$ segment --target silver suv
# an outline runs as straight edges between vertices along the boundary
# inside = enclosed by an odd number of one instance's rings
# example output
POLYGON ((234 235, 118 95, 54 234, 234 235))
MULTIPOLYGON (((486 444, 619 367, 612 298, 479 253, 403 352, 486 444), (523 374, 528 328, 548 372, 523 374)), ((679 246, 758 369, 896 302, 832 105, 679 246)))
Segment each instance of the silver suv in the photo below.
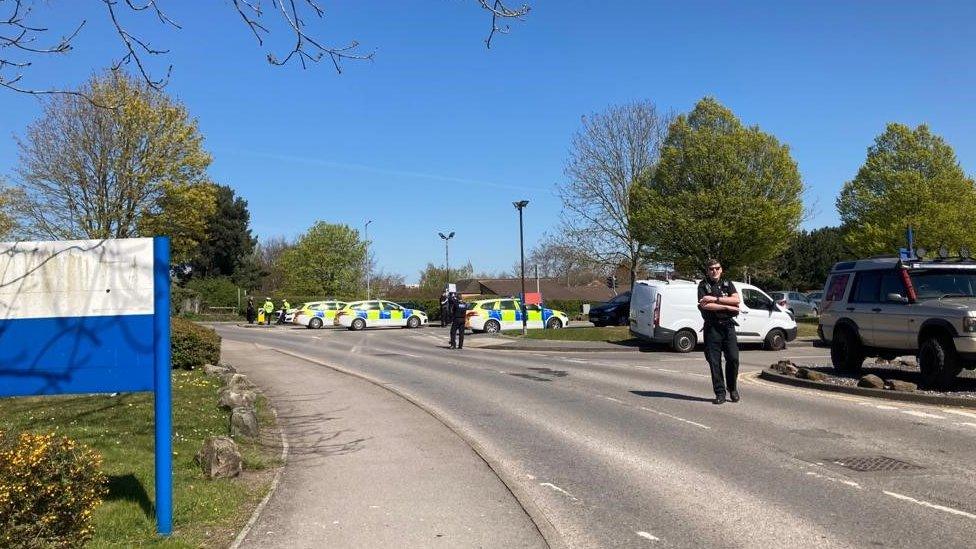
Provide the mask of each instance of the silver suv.
POLYGON ((896 258, 873 258, 863 260, 840 262, 835 265, 825 285, 820 311, 819 333, 822 339, 831 345, 831 358, 834 368, 842 372, 857 373, 866 357, 880 357, 889 360, 902 355, 917 355, 923 388, 946 389, 963 368, 976 369, 976 261, 955 259, 935 260, 903 260, 896 258))

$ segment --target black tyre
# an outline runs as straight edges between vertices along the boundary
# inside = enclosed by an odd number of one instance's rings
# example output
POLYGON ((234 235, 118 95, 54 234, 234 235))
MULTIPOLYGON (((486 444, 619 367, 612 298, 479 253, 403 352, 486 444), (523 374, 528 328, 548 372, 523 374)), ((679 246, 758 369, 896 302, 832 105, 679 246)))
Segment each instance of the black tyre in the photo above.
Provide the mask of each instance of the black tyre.
POLYGON ((357 318, 352 321, 350 326, 350 330, 357 331, 363 330, 366 326, 366 321, 361 318, 357 318))
POLYGON ((490 320, 485 323, 484 328, 484 332, 492 334, 500 332, 500 324, 495 320, 490 320))
POLYGON ((835 331, 831 346, 831 359, 833 367, 838 371, 843 373, 852 374, 859 372, 865 358, 865 352, 861 343, 856 333, 851 328, 841 328, 835 331))
POLYGON ((563 326, 561 320, 557 318, 550 318, 545 325, 546 329, 561 329, 563 326))
POLYGON ((309 322, 307 327, 311 329, 319 329, 323 327, 323 322, 321 318, 313 317, 309 322))
POLYGON ((411 316, 408 320, 406 326, 411 329, 417 328, 419 327, 421 323, 420 318, 419 318, 415 316, 411 316))
POLYGON ((674 336, 672 342, 672 347, 675 352, 686 353, 693 351, 697 344, 697 334, 692 330, 684 329, 678 331, 674 336))
POLYGON ((961 372, 962 368, 952 342, 946 336, 936 336, 928 339, 922 343, 918 353, 918 364, 921 371, 921 384, 924 389, 945 391, 951 387, 957 375, 961 372))
POLYGON ((772 329, 767 335, 764 341, 764 345, 767 350, 774 351, 779 351, 786 348, 786 335, 784 331, 780 329, 772 329))

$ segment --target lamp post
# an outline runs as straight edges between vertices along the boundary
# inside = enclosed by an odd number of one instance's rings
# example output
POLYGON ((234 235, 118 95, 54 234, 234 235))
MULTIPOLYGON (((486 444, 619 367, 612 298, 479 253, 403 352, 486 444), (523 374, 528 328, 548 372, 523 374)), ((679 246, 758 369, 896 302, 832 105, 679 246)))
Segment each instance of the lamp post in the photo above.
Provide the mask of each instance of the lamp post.
POLYGON ((524 200, 513 202, 513 204, 519 213, 520 256, 521 274, 521 297, 520 301, 522 317, 522 334, 524 337, 527 333, 527 314, 525 302, 525 276, 524 253, 523 211, 524 207, 528 205, 530 201, 524 200))
POLYGON ((371 299, 370 298, 370 273, 369 250, 368 227, 372 220, 366 220, 364 226, 364 236, 366 253, 365 254, 366 287, 367 295, 367 300, 371 299))
POLYGON ((445 291, 450 283, 451 274, 450 276, 449 259, 449 255, 448 246, 449 240, 455 236, 455 232, 451 231, 447 236, 443 233, 438 233, 440 237, 444 240, 445 244, 445 254, 446 276, 447 281, 446 282, 445 291))

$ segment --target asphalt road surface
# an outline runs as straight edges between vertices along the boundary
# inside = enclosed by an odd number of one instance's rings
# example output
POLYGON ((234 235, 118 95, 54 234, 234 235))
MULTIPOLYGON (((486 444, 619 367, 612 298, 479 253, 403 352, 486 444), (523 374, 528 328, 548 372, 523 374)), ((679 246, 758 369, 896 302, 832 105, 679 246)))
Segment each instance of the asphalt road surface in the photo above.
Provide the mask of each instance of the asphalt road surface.
POLYGON ((976 411, 885 401, 785 387, 754 378, 760 367, 789 356, 799 364, 829 364, 826 350, 806 347, 777 352, 743 350, 739 403, 713 405, 708 371, 700 351, 686 355, 667 352, 547 353, 477 349, 478 339, 469 337, 462 351, 446 349, 447 331, 439 328, 366 330, 284 328, 260 329, 218 325, 221 336, 276 348, 369 377, 425 405, 476 446, 551 540, 573 547, 974 547, 976 530, 976 411))

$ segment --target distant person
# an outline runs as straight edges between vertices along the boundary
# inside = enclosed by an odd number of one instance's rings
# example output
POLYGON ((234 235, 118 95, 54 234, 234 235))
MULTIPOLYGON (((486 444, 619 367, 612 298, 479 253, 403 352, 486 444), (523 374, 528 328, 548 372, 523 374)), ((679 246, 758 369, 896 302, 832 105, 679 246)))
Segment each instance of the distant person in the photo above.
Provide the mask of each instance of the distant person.
POLYGON ((270 297, 266 297, 266 300, 262 306, 262 308, 264 315, 265 324, 270 326, 272 322, 272 317, 274 309, 273 303, 270 297))
POLYGON ((278 324, 284 324, 285 322, 287 313, 290 306, 289 302, 284 298, 282 302, 282 307, 280 315, 277 321, 278 324))
POLYGON ((441 327, 445 327, 451 321, 450 316, 450 298, 449 293, 445 290, 442 294, 440 299, 441 327))
POLYGON ((248 297, 247 301, 246 314, 246 319, 249 324, 254 324, 257 314, 254 303, 253 297, 248 297))
POLYGON ((466 314, 468 310, 468 304, 463 301, 455 292, 452 296, 450 314, 452 321, 450 331, 450 349, 462 349, 464 339, 466 314))
POLYGON ((739 313, 740 296, 733 284, 729 281, 722 278, 722 267, 718 259, 709 259, 706 265, 706 276, 698 286, 699 308, 704 320, 704 354, 710 368, 715 399, 714 404, 723 404, 726 400, 726 390, 731 402, 738 402, 740 398, 737 388, 737 377, 739 365, 735 318, 739 313), (723 382, 722 359, 723 353, 725 358, 725 373, 723 382))

